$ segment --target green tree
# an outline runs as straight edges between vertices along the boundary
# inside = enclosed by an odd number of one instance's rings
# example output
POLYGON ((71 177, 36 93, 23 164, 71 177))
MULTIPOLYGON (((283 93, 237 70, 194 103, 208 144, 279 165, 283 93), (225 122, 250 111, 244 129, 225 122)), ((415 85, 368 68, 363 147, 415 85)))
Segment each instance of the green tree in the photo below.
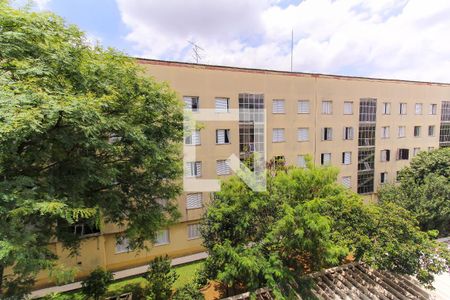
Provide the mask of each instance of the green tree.
POLYGON ((389 202, 396 203, 414 214, 418 220, 422 230, 438 230, 440 236, 446 236, 450 234, 450 148, 442 148, 429 152, 421 152, 412 160, 410 165, 401 170, 399 174, 399 179, 400 183, 396 185, 385 185, 380 189, 378 194, 381 202, 389 202))
POLYGON ((153 240, 158 229, 172 223, 178 216, 174 199, 180 192, 179 178, 182 173, 180 144, 182 140, 183 120, 181 105, 176 96, 167 86, 145 77, 135 61, 114 50, 89 45, 83 32, 51 13, 38 13, 14 9, 6 1, 0 0, 0 291, 11 293, 21 286, 27 290, 39 270, 52 268, 57 257, 47 249, 47 243, 55 237, 75 252, 80 242, 71 225, 84 220, 92 226, 100 226, 103 221, 127 226, 126 234, 133 249, 143 247, 146 240, 153 240), (159 205, 160 198, 168 200, 167 205, 159 205))
POLYGON ((178 289, 177 289, 173 295, 172 300, 205 300, 204 296, 196 285, 192 283, 189 283, 178 289))
POLYGON ((315 167, 308 163, 308 168, 279 167, 268 171, 267 192, 254 192, 237 176, 223 183, 207 211, 202 227, 203 242, 210 254, 206 261, 205 271, 211 279, 217 279, 226 285, 228 294, 233 294, 244 288, 251 291, 266 286, 271 288, 277 299, 282 299, 291 293, 295 282, 306 273, 341 264, 350 255, 357 260, 362 260, 374 267, 417 276, 423 283, 430 283, 434 273, 439 273, 450 264, 449 252, 425 232, 420 231, 414 218, 410 216, 407 211, 391 203, 382 205, 364 204, 360 196, 348 190, 336 182, 338 170, 334 168, 315 167))
POLYGON ((154 300, 168 300, 172 295, 172 289, 173 285, 179 276, 176 271, 171 268, 171 261, 167 255, 164 257, 160 256, 155 258, 154 260, 150 262, 148 271, 144 276, 148 282, 148 288, 147 290, 148 294, 147 298, 154 300))
POLYGON ((90 297, 95 300, 99 300, 101 296, 103 296, 106 294, 108 287, 113 281, 113 276, 111 272, 98 268, 91 272, 91 273, 82 283, 82 292, 86 297, 90 297))

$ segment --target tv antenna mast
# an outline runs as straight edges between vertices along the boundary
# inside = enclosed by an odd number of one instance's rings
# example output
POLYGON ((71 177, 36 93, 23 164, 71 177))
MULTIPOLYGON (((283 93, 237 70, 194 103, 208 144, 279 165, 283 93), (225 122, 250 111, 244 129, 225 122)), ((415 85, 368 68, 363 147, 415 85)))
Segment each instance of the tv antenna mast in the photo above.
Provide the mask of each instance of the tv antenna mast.
POLYGON ((197 64, 200 62, 198 61, 202 59, 202 54, 201 56, 200 51, 205 51, 204 49, 194 42, 192 41, 187 41, 192 45, 193 57, 197 64))

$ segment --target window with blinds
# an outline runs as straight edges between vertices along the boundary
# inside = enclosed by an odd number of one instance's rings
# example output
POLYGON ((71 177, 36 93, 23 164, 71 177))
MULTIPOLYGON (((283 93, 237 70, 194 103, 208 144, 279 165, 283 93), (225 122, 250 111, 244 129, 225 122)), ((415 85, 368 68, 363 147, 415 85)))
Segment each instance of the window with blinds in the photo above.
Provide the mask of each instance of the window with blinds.
POLYGON ((400 115, 406 115, 407 113, 407 103, 400 103, 399 110, 400 115))
POLYGON ((324 166, 332 164, 331 163, 331 153, 322 153, 321 156, 321 165, 325 165, 324 166))
POLYGON ((272 111, 272 112, 276 114, 277 113, 285 113, 285 100, 277 99, 275 100, 273 100, 272 111))
POLYGON ((194 130, 191 135, 187 136, 185 136, 185 144, 188 145, 199 145, 201 144, 200 131, 201 130, 194 130))
POLYGON ((390 131, 389 129, 391 128, 388 126, 383 126, 385 127, 381 127, 381 138, 385 138, 383 139, 389 138, 390 134, 389 135, 390 131))
POLYGON ((342 179, 342 185, 347 188, 351 188, 351 176, 343 176, 342 179))
POLYGON ((201 235, 200 230, 200 224, 198 223, 194 224, 189 224, 188 227, 188 239, 193 239, 200 238, 201 235))
POLYGON ((344 140, 353 140, 354 136, 354 131, 353 127, 344 127, 344 129, 343 136, 344 140))
POLYGON ((170 243, 169 234, 169 230, 167 229, 162 230, 158 231, 154 245, 156 246, 168 244, 170 243))
POLYGON ((184 96, 183 98, 185 105, 185 109, 191 110, 194 111, 198 111, 199 107, 199 97, 195 96, 184 96))
POLYGON ((229 144, 230 142, 230 129, 220 129, 216 130, 216 144, 229 144))
POLYGON ((127 238, 123 237, 119 236, 121 237, 116 237, 116 241, 115 252, 116 254, 120 253, 124 253, 132 251, 131 247, 130 249, 129 241, 127 238))
POLYGON ((386 150, 381 150, 380 157, 381 162, 385 162, 390 161, 390 150, 384 149, 386 150))
POLYGON ((415 114, 417 115, 421 115, 423 112, 423 104, 421 103, 416 103, 415 106, 415 114))
POLYGON ((199 161, 195 161, 197 162, 187 162, 185 166, 185 176, 188 177, 197 177, 201 176, 201 162, 199 161))
POLYGON ((342 155, 342 162, 344 165, 348 165, 351 164, 351 152, 343 152, 342 155))
POLYGON ((331 141, 332 139, 332 128, 326 127, 324 128, 322 128, 322 140, 325 141, 331 141))
POLYGON ((349 101, 345 101, 344 104, 344 112, 343 110, 344 115, 349 115, 353 114, 353 102, 349 101))
POLYGON ((203 200, 202 193, 191 193, 186 195, 186 209, 195 209, 202 208, 203 206, 203 200))
POLYGON ((309 128, 298 128, 298 141, 308 141, 309 139, 309 128))
POLYGON ((298 103, 298 113, 301 114, 309 114, 310 112, 310 101, 308 100, 299 100, 298 103))
POLYGON ((272 140, 274 142, 284 142, 285 140, 285 132, 284 128, 275 128, 273 129, 272 140))
POLYGON ((216 165, 216 171, 217 175, 227 175, 231 174, 231 170, 229 165, 229 161, 227 160, 217 160, 216 165))
POLYGON ((297 166, 301 168, 305 168, 306 166, 306 159, 305 155, 298 155, 297 158, 297 166))
POLYGON ((215 111, 220 113, 229 112, 229 99, 227 98, 215 98, 215 111))
POLYGON ((405 126, 399 126, 398 129, 398 137, 401 138, 405 137, 405 126))
POLYGON ((322 114, 332 114, 332 101, 322 101, 322 114))

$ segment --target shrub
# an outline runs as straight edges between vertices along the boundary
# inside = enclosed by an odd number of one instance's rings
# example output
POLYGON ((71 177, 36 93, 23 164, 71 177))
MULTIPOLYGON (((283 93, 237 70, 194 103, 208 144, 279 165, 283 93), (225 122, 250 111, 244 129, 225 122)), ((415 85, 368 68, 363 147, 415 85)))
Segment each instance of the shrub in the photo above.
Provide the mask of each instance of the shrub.
POLYGON ((91 273, 87 279, 82 282, 82 293, 88 297, 91 297, 96 300, 100 299, 100 297, 106 294, 108 286, 112 283, 113 279, 112 273, 104 270, 100 268, 97 268, 91 273))
POLYGON ((144 276, 148 281, 147 299, 160 300, 169 300, 172 294, 172 287, 179 275, 171 268, 171 261, 167 255, 164 257, 160 256, 155 258, 154 260, 150 262, 148 272, 144 276))
POLYGON ((189 283, 184 286, 176 291, 173 296, 171 300, 188 300, 186 299, 193 300, 203 300, 205 299, 203 294, 199 291, 198 286, 192 283, 189 283))

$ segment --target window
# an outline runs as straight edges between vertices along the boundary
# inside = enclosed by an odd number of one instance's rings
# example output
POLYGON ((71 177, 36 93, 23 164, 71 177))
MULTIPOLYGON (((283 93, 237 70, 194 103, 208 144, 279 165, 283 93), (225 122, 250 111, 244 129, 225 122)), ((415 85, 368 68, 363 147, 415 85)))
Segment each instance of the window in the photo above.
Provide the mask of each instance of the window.
POLYGON ((342 182, 343 186, 347 188, 351 188, 351 176, 343 176, 342 178, 342 182))
POLYGON ((154 245, 156 246, 168 244, 170 243, 169 235, 169 231, 168 229, 164 229, 157 232, 156 239, 154 245))
POLYGON ((441 120, 442 122, 446 122, 450 121, 450 101, 442 101, 441 108, 441 120))
POLYGON ((324 141, 328 141, 332 140, 332 128, 326 127, 322 129, 322 140, 324 141))
POLYGON ((399 110, 400 115, 406 115, 407 111, 407 103, 400 103, 399 110))
POLYGON ((309 128, 298 128, 298 141, 308 141, 309 139, 309 128))
POLYGON ((194 224, 189 224, 188 227, 188 239, 195 239, 200 237, 201 236, 200 231, 200 224, 198 223, 194 224))
POLYGON ((445 147, 450 146, 450 123, 448 122, 442 122, 440 126, 439 138, 439 142, 441 147, 445 147))
POLYGON ((185 136, 185 144, 188 145, 199 145, 201 144, 200 131, 201 130, 194 130, 191 135, 187 136, 185 136))
POLYGON ((219 113, 224 113, 229 112, 229 99, 227 98, 215 98, 215 111, 219 113))
POLYGON ((305 168, 306 166, 306 159, 305 155, 298 155, 297 158, 297 163, 298 167, 305 168))
POLYGON ((281 113, 281 114, 285 113, 285 100, 273 100, 272 112, 275 114, 277 114, 281 113))
POLYGON ((381 153, 380 158, 381 162, 386 162, 390 161, 390 150, 386 149, 385 150, 381 150, 381 153))
POLYGON ((430 104, 429 109, 429 114, 432 115, 436 115, 437 113, 437 104, 430 104))
POLYGON ((398 137, 400 138, 404 138, 405 136, 405 126, 399 126, 398 129, 398 137))
POLYGON ((414 126, 414 137, 420 137, 421 133, 421 126, 414 126))
POLYGON ((321 156, 321 165, 330 165, 331 163, 331 153, 322 153, 321 156))
POLYGON ((193 96, 185 96, 183 97, 185 105, 185 109, 186 109, 190 110, 194 112, 198 111, 199 107, 199 97, 193 96))
POLYGON ((351 152, 343 152, 342 155, 342 164, 347 165, 351 164, 351 152))
POLYGON ((380 175, 380 183, 382 184, 387 183, 388 179, 388 173, 386 172, 381 172, 380 175))
POLYGON ((397 158, 399 160, 408 160, 409 158, 409 149, 398 149, 398 153, 397 158))
POLYGON ((217 175, 227 175, 231 174, 231 171, 228 160, 217 160, 216 165, 216 171, 217 175))
POLYGON ((216 144, 229 144, 230 142, 230 129, 217 129, 216 132, 216 144))
POLYGON ((353 102, 349 101, 345 101, 344 104, 344 112, 343 110, 344 115, 349 115, 353 114, 353 102))
POLYGON ((365 172, 361 173, 358 173, 358 183, 357 192, 360 194, 364 194, 373 193, 374 191, 374 173, 372 172, 365 172))
POLYGON ((85 237, 89 236, 98 235, 100 234, 100 228, 93 222, 85 220, 84 221, 82 220, 75 224, 69 226, 69 231, 73 232, 76 235, 80 237, 85 237))
POLYGON ((131 249, 129 245, 129 240, 126 238, 121 236, 116 238, 116 243, 115 252, 116 254, 121 253, 125 253, 131 251, 131 249))
POLYGON ((332 101, 322 101, 322 114, 332 114, 332 101))
POLYGON ((417 147, 413 148, 413 156, 417 156, 417 155, 420 151, 421 148, 420 147, 417 147))
POLYGON ((387 139, 388 137, 389 139, 390 133, 390 127, 388 126, 384 126, 382 127, 381 128, 381 138, 387 139))
POLYGON ((353 140, 354 134, 354 132, 353 127, 344 127, 344 131, 343 136, 344 140, 353 140))
POLYGON ((429 127, 428 125, 428 136, 434 136, 435 134, 435 127, 434 125, 430 125, 429 127))
POLYGON ((376 120, 376 99, 368 98, 366 99, 362 99, 360 100, 360 104, 359 121, 362 122, 375 122, 376 120))
POLYGON ((301 114, 306 114, 310 113, 310 104, 309 100, 299 100, 298 103, 298 113, 301 114))
POLYGON ((415 106, 415 114, 417 115, 421 115, 423 110, 423 104, 421 103, 416 103, 415 106))
POLYGON ((358 152, 358 171, 362 171, 366 172, 375 170, 374 169, 375 161, 375 149, 373 148, 360 148, 358 152))
POLYGON ((191 193, 186 195, 186 209, 195 209, 202 208, 203 206, 203 200, 202 193, 191 193))
POLYGON ((382 103, 382 114, 385 115, 390 115, 391 113, 391 103, 389 102, 386 102, 382 103))
POLYGON ((358 146, 374 146, 375 144, 375 130, 376 128, 374 124, 368 124, 366 125, 360 125, 359 127, 358 146))
POLYGON ((274 128, 273 130, 272 141, 275 142, 284 142, 285 140, 285 132, 284 128, 274 128))
POLYGON ((201 176, 201 168, 202 166, 200 161, 197 161, 193 162, 188 162, 186 163, 185 176, 188 177, 197 177, 201 176))

